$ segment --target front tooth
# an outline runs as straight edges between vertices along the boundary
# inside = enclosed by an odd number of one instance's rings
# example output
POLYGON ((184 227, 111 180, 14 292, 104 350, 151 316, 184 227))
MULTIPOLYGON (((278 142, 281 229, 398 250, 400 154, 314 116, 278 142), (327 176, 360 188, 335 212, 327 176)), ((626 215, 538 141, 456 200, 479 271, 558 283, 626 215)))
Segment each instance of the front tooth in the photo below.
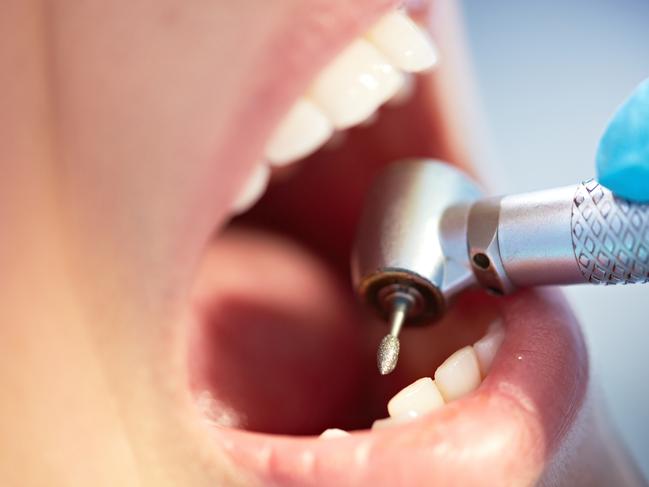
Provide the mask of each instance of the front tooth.
POLYGON ((500 320, 496 320, 489 327, 486 335, 474 344, 473 347, 476 353, 482 376, 484 378, 487 374, 490 368, 504 338, 504 330, 500 320))
POLYGON ((336 428, 330 428, 326 430, 320 435, 321 440, 322 439, 326 439, 339 438, 350 436, 350 435, 351 434, 344 430, 336 428))
POLYGON ((480 370, 476 354, 472 346, 467 346, 454 353, 441 364, 437 369, 435 373, 435 382, 443 398, 447 402, 460 398, 475 390, 479 386, 481 381, 480 370))
POLYGON ((284 165, 302 158, 315 151, 328 140, 333 132, 333 126, 324 113, 310 99, 300 98, 283 119, 270 141, 266 149, 266 157, 271 164, 277 166, 284 165))
POLYGON ((424 377, 414 382, 397 393, 388 403, 388 411, 391 417, 409 416, 413 417, 425 414, 438 408, 444 405, 444 401, 438 389, 433 380, 429 377, 424 377))
POLYGON ((368 39, 387 57, 389 61, 399 68, 407 72, 419 72, 433 67, 438 62, 438 55, 436 47, 428 35, 405 13, 401 11, 395 11, 386 15, 373 26, 367 34, 368 39))
POLYGON ((343 129, 359 123, 370 116, 379 106, 397 92, 403 82, 403 75, 368 40, 360 39, 355 41, 349 46, 327 67, 320 74, 310 89, 310 96, 324 111, 331 120, 336 128, 343 129))
POLYGON ((337 150, 343 146, 348 137, 348 133, 345 131, 336 131, 332 136, 325 144, 323 147, 323 150, 328 151, 332 151, 337 150))
POLYGON ((402 416, 398 417, 390 417, 379 419, 374 421, 371 428, 373 430, 385 429, 394 427, 410 421, 416 418, 415 417, 409 416, 402 416))
POLYGON ((234 213, 243 213, 255 204, 263 194, 267 186, 270 176, 270 169, 267 164, 260 163, 253 171, 244 185, 241 189, 233 205, 233 209, 234 213))
POLYGON ((391 107, 399 107, 403 106, 409 102, 412 98, 415 92, 416 88, 416 84, 415 75, 409 73, 405 73, 404 78, 404 82, 399 90, 395 94, 391 99, 386 102, 386 106, 391 107))

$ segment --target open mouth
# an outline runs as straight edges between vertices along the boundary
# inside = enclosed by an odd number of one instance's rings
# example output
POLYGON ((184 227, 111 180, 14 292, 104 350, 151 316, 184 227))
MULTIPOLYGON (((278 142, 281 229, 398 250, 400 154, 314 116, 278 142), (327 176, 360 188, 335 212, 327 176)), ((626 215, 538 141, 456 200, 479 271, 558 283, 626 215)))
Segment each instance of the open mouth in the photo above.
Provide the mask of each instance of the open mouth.
POLYGON ((493 485, 528 484, 538 478, 580 410, 587 383, 586 351, 577 326, 560 298, 550 292, 524 292, 506 299, 474 293, 463 296, 441 322, 426 328, 403 331, 401 363, 394 374, 382 378, 375 367, 375 348, 387 329, 357 305, 349 281, 349 254, 365 191, 379 168, 402 157, 432 157, 471 170, 465 121, 458 112, 458 50, 451 12, 441 5, 432 12, 422 7, 416 14, 430 21, 434 45, 405 14, 388 4, 360 26, 355 38, 321 67, 302 94, 287 102, 283 117, 269 135, 265 149, 232 207, 240 215, 219 231, 206 254, 194 288, 196 319, 189 338, 188 360, 192 393, 210 436, 217 445, 227 451, 234 464, 249 471, 267 485, 493 485), (439 53, 440 65, 425 75, 412 74, 435 66, 439 53))

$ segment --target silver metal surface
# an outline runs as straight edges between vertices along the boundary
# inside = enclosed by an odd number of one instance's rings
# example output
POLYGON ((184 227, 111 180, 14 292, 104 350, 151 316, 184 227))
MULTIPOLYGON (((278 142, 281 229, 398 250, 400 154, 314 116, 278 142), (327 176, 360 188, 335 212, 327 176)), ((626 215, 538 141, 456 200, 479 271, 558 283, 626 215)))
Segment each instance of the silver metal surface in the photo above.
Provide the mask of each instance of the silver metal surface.
POLYGON ((522 287, 574 284, 589 282, 597 284, 640 283, 649 281, 649 206, 631 203, 614 197, 610 191, 594 180, 579 185, 479 201, 470 210, 468 235, 469 249, 477 279, 485 287, 504 294, 522 287), (483 252, 491 262, 487 270, 476 264, 475 254, 483 252), (490 242, 485 251, 478 243, 490 242))
POLYGON ((468 208, 480 195, 478 188, 460 171, 446 164, 430 160, 412 159, 390 165, 379 175, 369 193, 359 227, 352 257, 352 273, 354 284, 362 299, 387 322, 392 309, 392 296, 396 293, 409 295, 412 301, 405 325, 411 325, 431 323, 442 316, 452 295, 475 282, 466 251, 465 240, 468 208))
POLYGON ((377 362, 382 373, 390 373, 396 364, 399 348, 398 334, 402 326, 431 323, 443 316, 453 297, 469 287, 480 286, 498 294, 506 294, 522 287, 585 283, 608 284, 649 282, 649 205, 634 204, 613 196, 611 192, 592 180, 579 185, 522 194, 478 200, 479 190, 462 172, 440 162, 423 160, 410 160, 391 165, 380 176, 369 194, 352 257, 353 280, 360 297, 383 318, 392 322, 393 331, 381 341, 377 362))
POLYGON ((398 337, 399 334, 404 323, 408 313, 409 303, 404 300, 400 300, 395 303, 389 322, 390 324, 390 334, 393 336, 398 337))
POLYGON ((571 226, 572 230, 572 242, 577 263, 584 279, 592 284, 618 284, 649 283, 649 205, 637 205, 614 197, 611 192, 592 179, 578 186, 573 200, 571 226))
POLYGON ((572 186, 480 201, 473 206, 470 213, 469 248, 476 275, 488 274, 490 279, 479 279, 484 286, 506 294, 517 288, 550 284, 569 284, 583 281, 581 273, 577 267, 572 246, 572 239, 570 226, 572 201, 576 188, 572 186), (475 264, 475 255, 483 249, 475 242, 489 241, 490 247, 485 252, 492 263, 486 270, 475 264))
POLYGON ((572 186, 502 197, 498 228, 498 239, 504 270, 515 287, 526 287, 551 284, 555 285, 579 283, 584 281, 576 265, 572 242, 570 222, 571 218, 572 200, 576 190, 575 186, 572 186))
POLYGON ((504 269, 500 250, 498 229, 501 207, 501 198, 489 198, 475 203, 469 211, 466 243, 476 279, 481 286, 497 294, 505 294, 515 288, 504 269))

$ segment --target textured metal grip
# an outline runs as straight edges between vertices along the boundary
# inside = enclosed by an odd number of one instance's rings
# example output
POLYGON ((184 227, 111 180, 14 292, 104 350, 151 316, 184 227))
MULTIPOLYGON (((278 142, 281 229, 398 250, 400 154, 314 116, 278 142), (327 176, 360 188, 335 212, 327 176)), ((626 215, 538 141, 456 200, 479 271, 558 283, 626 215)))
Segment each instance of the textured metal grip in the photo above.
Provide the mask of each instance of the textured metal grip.
POLYGON ((571 222, 573 247, 579 268, 587 281, 596 284, 625 284, 649 282, 649 205, 635 204, 615 197, 610 191, 591 179, 578 186, 573 202, 571 222))

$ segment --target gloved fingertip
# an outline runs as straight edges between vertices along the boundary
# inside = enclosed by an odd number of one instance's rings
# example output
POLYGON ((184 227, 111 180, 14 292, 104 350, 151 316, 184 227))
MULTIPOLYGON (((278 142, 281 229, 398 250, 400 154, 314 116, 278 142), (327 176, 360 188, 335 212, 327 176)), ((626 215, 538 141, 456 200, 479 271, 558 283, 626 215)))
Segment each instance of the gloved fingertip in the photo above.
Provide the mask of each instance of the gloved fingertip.
POLYGON ((609 188, 615 195, 638 202, 649 202, 649 79, 641 83, 638 87, 617 111, 611 120, 599 144, 597 155, 597 169, 599 182, 609 188))
POLYGON ((649 166, 636 165, 632 165, 627 167, 619 167, 617 170, 609 171, 599 177, 599 182, 604 186, 610 189, 617 196, 632 201, 642 203, 649 203, 649 166))

